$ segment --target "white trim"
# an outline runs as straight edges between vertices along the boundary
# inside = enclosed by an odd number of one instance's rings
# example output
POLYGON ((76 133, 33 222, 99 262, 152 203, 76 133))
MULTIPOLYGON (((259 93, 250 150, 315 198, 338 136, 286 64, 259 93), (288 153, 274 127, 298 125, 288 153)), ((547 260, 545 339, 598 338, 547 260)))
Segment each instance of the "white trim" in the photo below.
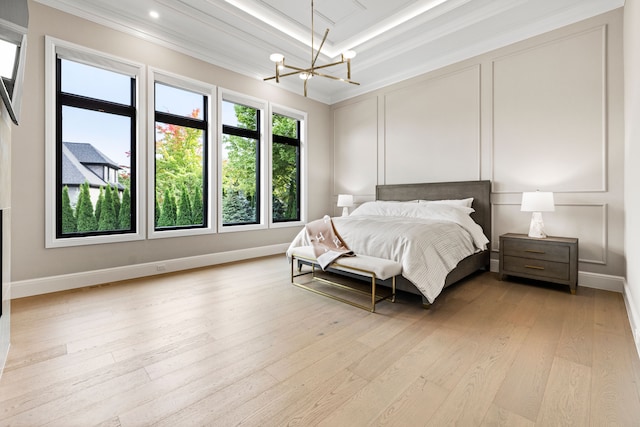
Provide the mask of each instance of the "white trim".
POLYGON ((216 211, 217 200, 216 196, 217 176, 216 172, 217 166, 216 132, 217 102, 217 86, 155 68, 149 66, 148 75, 148 102, 150 114, 147 119, 147 129, 155 129, 155 81, 206 96, 208 113, 206 120, 208 125, 208 139, 203 143, 208 145, 208 172, 207 194, 202 195, 208 198, 207 221, 208 226, 203 228, 192 228, 155 231, 155 176, 153 176, 155 169, 155 132, 149 132, 147 138, 147 170, 149 181, 147 190, 147 238, 152 239, 211 234, 216 232, 216 216, 212 212, 216 211))
MULTIPOLYGON (((622 293, 624 292, 624 277, 603 274, 580 271, 578 273, 578 287, 584 287, 615 292, 622 293)), ((499 260, 493 258, 490 262, 490 271, 495 272, 499 272, 499 260)))
POLYGON ((624 301, 628 316, 633 339, 635 343, 637 352, 640 357, 640 313, 637 312, 634 307, 634 304, 630 301, 632 293, 628 285, 627 281, 623 278, 623 285, 624 289, 623 294, 624 301))
POLYGON ((145 205, 143 196, 146 183, 146 171, 143 161, 146 137, 146 126, 143 125, 146 114, 144 91, 146 87, 145 80, 144 64, 106 54, 45 35, 45 248, 66 247, 143 240, 146 233, 146 223, 142 219, 146 217, 145 205), (68 238, 56 238, 56 231, 56 129, 56 55, 59 50, 63 50, 67 58, 73 52, 85 58, 102 58, 97 65, 120 72, 130 73, 132 69, 137 69, 136 82, 137 135, 135 149, 138 154, 135 167, 137 172, 136 217, 132 219, 136 226, 136 233, 131 233, 68 238))
POLYGON ((11 298, 19 298, 73 289, 160 274, 210 266, 214 265, 266 256, 283 254, 283 269, 286 263, 285 253, 289 243, 210 254, 124 266, 49 277, 11 282, 11 298))
MULTIPOLYGON (((506 59, 511 59, 527 53, 551 46, 555 44, 580 37, 590 33, 600 31, 602 39, 601 41, 602 55, 601 59, 602 79, 599 83, 601 86, 602 117, 600 118, 602 127, 600 159, 602 171, 600 178, 600 188, 572 188, 561 190, 547 189, 556 193, 602 193, 608 191, 608 179, 609 171, 607 154, 610 146, 608 134, 609 129, 608 124, 608 116, 609 112, 608 103, 608 93, 607 56, 610 55, 607 42, 607 24, 602 24, 597 26, 563 36, 558 37, 545 43, 517 50, 495 58, 491 62, 492 83, 491 94, 493 106, 492 107, 491 115, 495 117, 495 69, 496 64, 506 59)), ((491 163, 492 165, 490 177, 491 181, 493 183, 499 181, 495 176, 495 160, 496 146, 495 135, 493 135, 491 142, 491 163)), ((526 188, 512 188, 500 190, 496 190, 492 184, 492 193, 497 194, 521 193, 529 190, 526 188)))
POLYGON ((624 293, 624 278, 620 276, 616 276, 596 273, 588 272, 578 272, 578 286, 586 287, 596 289, 610 291, 620 293, 624 293))

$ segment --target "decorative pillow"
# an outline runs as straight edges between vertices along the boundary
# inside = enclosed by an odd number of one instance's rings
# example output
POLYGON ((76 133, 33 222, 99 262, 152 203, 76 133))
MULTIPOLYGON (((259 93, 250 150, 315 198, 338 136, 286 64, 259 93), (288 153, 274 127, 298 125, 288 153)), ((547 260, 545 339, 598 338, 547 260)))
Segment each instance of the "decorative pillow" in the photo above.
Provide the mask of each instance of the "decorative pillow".
POLYGON ((351 216, 366 215, 389 216, 420 218, 431 218, 436 213, 440 214, 445 213, 450 213, 454 211, 463 214, 468 215, 474 211, 474 209, 466 206, 441 203, 425 203, 405 202, 383 201, 376 201, 372 202, 365 202, 352 211, 351 216))
POLYGON ((474 199, 472 198, 468 198, 464 199, 459 199, 437 200, 420 200, 420 203, 429 203, 444 204, 454 206, 458 206, 471 207, 474 199))

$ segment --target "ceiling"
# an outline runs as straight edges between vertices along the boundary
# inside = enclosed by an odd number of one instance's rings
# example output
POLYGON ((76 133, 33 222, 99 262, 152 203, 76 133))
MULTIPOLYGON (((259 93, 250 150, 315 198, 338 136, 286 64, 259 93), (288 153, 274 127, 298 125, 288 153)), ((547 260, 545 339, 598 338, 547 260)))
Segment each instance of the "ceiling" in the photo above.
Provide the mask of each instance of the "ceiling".
MULTIPOLYGON (((340 59, 340 53, 350 48, 358 53, 352 61, 352 77, 360 86, 318 77, 311 79, 308 84, 308 98, 331 104, 471 57, 623 6, 624 0, 314 0, 314 18, 315 48, 319 45, 327 27, 330 31, 315 65, 326 64, 340 59)), ((35 0, 41 3, 177 50, 222 67, 261 80, 276 73, 274 63, 269 60, 269 55, 276 52, 284 54, 287 64, 308 68, 312 62, 311 43, 311 0, 35 0), (151 10, 158 12, 158 19, 148 15, 151 10)), ((303 82, 296 75, 280 79, 280 86, 299 94, 303 94, 303 82)), ((339 78, 346 78, 345 64, 323 70, 339 78)), ((272 80, 264 84, 277 84, 272 80)))

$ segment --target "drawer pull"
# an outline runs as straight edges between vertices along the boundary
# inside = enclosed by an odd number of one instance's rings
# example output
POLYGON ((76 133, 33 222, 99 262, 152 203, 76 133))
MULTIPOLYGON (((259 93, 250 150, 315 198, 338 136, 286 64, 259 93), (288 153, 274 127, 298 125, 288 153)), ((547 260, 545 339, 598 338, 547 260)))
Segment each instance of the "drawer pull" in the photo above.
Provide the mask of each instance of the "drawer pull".
POLYGON ((539 254, 545 254, 545 251, 535 250, 525 250, 525 252, 539 254))
POLYGON ((528 265, 523 266, 526 268, 540 270, 544 270, 545 268, 541 266, 536 266, 528 265))

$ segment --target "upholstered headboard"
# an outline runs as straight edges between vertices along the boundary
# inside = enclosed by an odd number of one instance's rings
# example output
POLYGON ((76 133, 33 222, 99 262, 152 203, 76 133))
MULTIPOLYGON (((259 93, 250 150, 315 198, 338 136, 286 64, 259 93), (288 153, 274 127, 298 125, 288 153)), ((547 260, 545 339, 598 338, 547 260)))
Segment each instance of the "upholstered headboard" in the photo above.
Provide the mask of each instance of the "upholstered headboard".
POLYGON ((482 228, 487 238, 491 239, 492 226, 490 197, 491 191, 491 182, 487 180, 473 181, 426 183, 381 185, 376 186, 376 200, 391 200, 400 201, 423 200, 461 199, 473 197, 473 202, 472 207, 476 211, 470 215, 482 228))

